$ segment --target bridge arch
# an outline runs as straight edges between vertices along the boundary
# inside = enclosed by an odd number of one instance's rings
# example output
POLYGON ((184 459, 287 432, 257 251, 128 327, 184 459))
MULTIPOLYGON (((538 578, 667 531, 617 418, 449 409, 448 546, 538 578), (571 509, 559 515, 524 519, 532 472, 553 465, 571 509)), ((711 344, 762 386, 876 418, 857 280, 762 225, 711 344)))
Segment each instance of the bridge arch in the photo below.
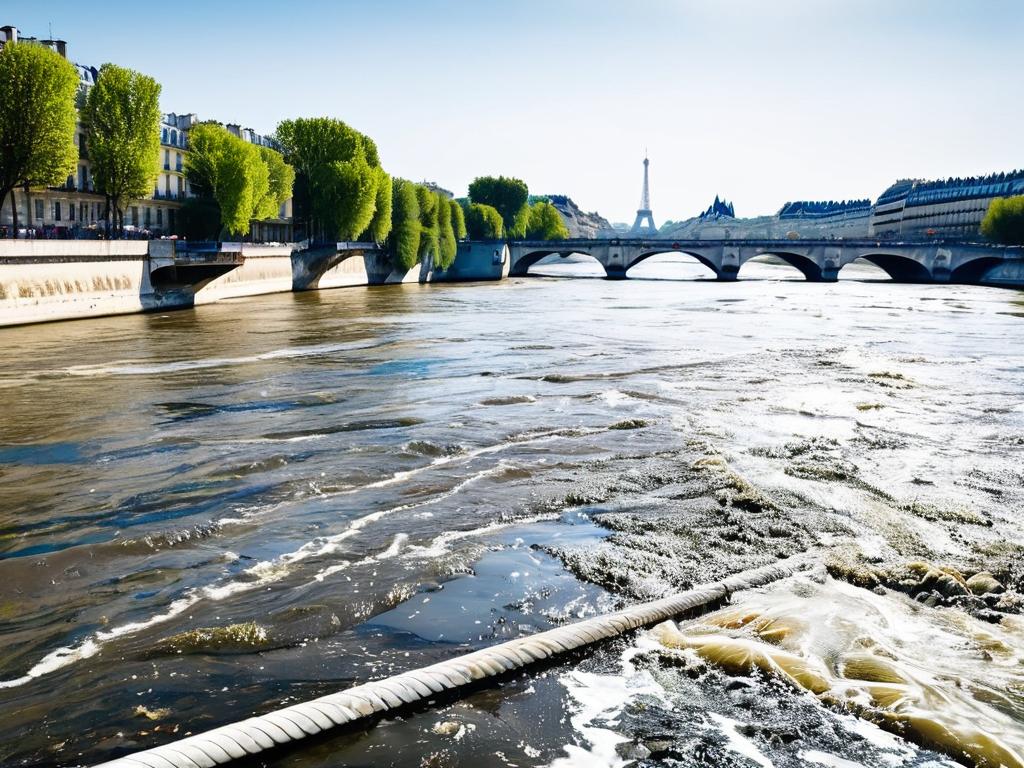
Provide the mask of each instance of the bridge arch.
POLYGON ((821 265, 814 259, 806 255, 790 251, 771 249, 773 250, 760 250, 748 257, 743 258, 740 265, 740 271, 745 264, 760 257, 771 256, 779 259, 798 270, 808 282, 820 282, 825 280, 821 265))
POLYGON ((589 257, 596 264, 604 268, 599 259, 587 250, 573 250, 537 249, 521 255, 514 263, 514 268, 510 270, 510 276, 527 276, 531 268, 549 256, 556 255, 565 258, 571 255, 575 254, 589 257))
POLYGON ((895 282, 919 283, 932 282, 933 277, 928 267, 916 259, 908 256, 878 251, 859 252, 853 258, 843 261, 840 270, 844 267, 859 260, 863 260, 881 269, 895 282))
POLYGON ((979 256, 962 263, 950 272, 950 282, 959 283, 979 283, 990 269, 1002 263, 1006 260, 1001 256, 979 256))
POLYGON ((720 275, 720 271, 716 264, 706 256, 694 250, 686 250, 679 248, 666 247, 641 251, 641 253, 627 265, 624 271, 628 274, 631 269, 645 261, 651 257, 660 255, 677 254, 692 258, 712 272, 713 276, 717 279, 720 275))

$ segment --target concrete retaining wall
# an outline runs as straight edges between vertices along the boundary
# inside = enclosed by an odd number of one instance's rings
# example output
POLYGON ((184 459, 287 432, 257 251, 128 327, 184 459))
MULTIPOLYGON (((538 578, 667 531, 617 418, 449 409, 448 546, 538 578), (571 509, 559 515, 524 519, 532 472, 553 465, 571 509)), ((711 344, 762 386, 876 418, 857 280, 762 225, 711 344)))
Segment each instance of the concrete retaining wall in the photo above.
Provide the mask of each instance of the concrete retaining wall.
POLYGON ((224 299, 293 291, 293 279, 292 247, 288 245, 264 246, 263 245, 243 245, 242 251, 245 261, 243 265, 210 282, 195 294, 195 304, 203 304, 215 302, 224 299))
MULTIPOLYGON (((447 270, 434 270, 431 259, 406 271, 396 269, 384 255, 376 251, 355 252, 311 281, 310 271, 323 256, 322 252, 294 251, 290 245, 267 246, 243 245, 244 264, 202 286, 201 290, 155 291, 150 281, 149 241, 35 240, 0 240, 0 326, 188 307, 233 298, 305 289, 323 289, 386 284, 498 280, 509 273, 508 248, 501 242, 459 244, 455 263, 447 270)), ((152 241, 153 248, 171 245, 166 241, 152 241)))
POLYGON ((502 241, 459 243, 455 261, 448 270, 434 272, 433 280, 447 282, 457 282, 499 280, 509 275, 510 259, 508 246, 502 241))
POLYGON ((146 241, 65 241, 53 240, 19 241, 0 241, 0 326, 130 313, 190 305, 191 297, 179 293, 157 296, 150 285, 146 241))

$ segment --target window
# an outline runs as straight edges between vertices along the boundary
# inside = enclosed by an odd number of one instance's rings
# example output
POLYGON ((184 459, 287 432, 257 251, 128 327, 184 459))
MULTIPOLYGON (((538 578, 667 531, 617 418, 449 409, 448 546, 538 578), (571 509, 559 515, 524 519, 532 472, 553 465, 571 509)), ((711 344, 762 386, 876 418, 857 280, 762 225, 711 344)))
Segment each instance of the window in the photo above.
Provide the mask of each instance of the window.
POLYGON ((44 216, 44 202, 40 199, 36 199, 34 202, 35 213, 35 217, 40 220, 43 220, 44 216))
POLYGON ((133 226, 138 226, 139 220, 139 211, 138 206, 131 206, 131 221, 133 226))
POLYGON ((170 157, 169 150, 165 149, 164 156, 164 170, 170 170, 170 157))
POLYGON ((88 185, 88 173, 86 165, 79 165, 79 176, 78 187, 79 191, 87 191, 88 185))
POLYGON ((152 209, 147 206, 144 210, 144 224, 147 228, 151 226, 151 219, 152 209))
POLYGON ((171 134, 171 139, 170 143, 173 145, 178 145, 178 135, 176 130, 172 129, 171 134))
POLYGON ((183 196, 184 190, 184 181, 182 177, 177 177, 177 193, 179 197, 183 196))
POLYGON ((176 161, 176 170, 181 173, 183 166, 182 161, 182 157, 181 153, 176 153, 175 157, 176 161))
POLYGON ((168 132, 166 128, 162 128, 161 133, 161 143, 166 144, 168 143, 168 132))
POLYGON ((53 217, 54 221, 61 221, 62 217, 61 202, 59 201, 53 201, 53 217))
POLYGON ((75 221, 75 208, 74 204, 69 204, 68 209, 68 221, 75 221))
POLYGON ((158 207, 156 214, 156 220, 158 229, 163 227, 163 209, 158 207))

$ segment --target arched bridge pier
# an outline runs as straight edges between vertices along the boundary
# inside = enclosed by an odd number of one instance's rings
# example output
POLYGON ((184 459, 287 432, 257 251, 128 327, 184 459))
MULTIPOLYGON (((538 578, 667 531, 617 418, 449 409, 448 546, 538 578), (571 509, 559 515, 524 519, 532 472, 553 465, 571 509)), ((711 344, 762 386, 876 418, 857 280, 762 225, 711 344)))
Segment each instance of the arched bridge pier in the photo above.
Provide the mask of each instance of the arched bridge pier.
POLYGON ((656 238, 610 238, 606 239, 575 239, 552 241, 514 241, 510 243, 510 276, 524 276, 534 264, 549 255, 588 254, 600 263, 609 279, 625 279, 629 270, 651 256, 668 253, 682 253, 692 257, 709 268, 718 280, 736 280, 744 263, 760 256, 774 256, 798 269, 809 282, 836 282, 842 268, 858 260, 869 262, 884 270, 893 280, 901 282, 979 282, 989 270, 1006 260, 1024 259, 1024 248, 981 244, 956 244, 932 241, 918 242, 892 242, 864 239, 850 240, 818 239, 772 240, 768 239, 672 240, 656 238))

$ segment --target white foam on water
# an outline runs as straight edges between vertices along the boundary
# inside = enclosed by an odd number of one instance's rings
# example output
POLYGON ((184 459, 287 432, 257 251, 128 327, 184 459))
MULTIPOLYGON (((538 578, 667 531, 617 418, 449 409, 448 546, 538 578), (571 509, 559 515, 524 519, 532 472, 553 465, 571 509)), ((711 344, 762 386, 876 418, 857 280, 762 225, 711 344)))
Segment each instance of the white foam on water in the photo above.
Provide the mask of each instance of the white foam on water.
POLYGON ((55 671, 74 662, 94 656, 100 649, 100 645, 91 639, 84 642, 79 646, 74 648, 59 648, 48 654, 28 671, 24 676, 15 679, 0 681, 0 688, 13 688, 29 682, 34 679, 55 671))
POLYGON ((830 768, 869 768, 861 763, 837 757, 827 753, 816 750, 802 750, 797 754, 801 760, 830 768))
POLYGON ((764 768, 774 768, 774 763, 757 749, 754 743, 740 733, 738 729, 742 724, 735 720, 716 713, 708 713, 711 720, 715 722, 721 732, 727 737, 726 748, 735 753, 745 757, 764 768))
MULTIPOLYGON (((13 688, 96 654, 105 642, 166 622, 187 610, 202 600, 219 601, 239 593, 266 586, 283 578, 291 572, 294 564, 310 557, 326 555, 335 551, 341 542, 356 535, 369 524, 395 513, 437 503, 454 495, 477 480, 504 470, 505 464, 499 464, 476 473, 445 492, 429 499, 373 512, 353 520, 345 530, 333 536, 319 538, 273 560, 259 562, 242 572, 243 579, 235 579, 226 583, 189 590, 184 596, 172 602, 166 611, 142 621, 125 624, 106 631, 99 631, 77 646, 61 647, 47 654, 21 677, 0 681, 0 688, 13 688)), ((397 556, 408 538, 406 534, 399 534, 386 551, 356 562, 370 562, 397 556)), ((333 566, 333 573, 354 563, 346 563, 340 566, 333 566)), ((328 574, 322 572, 314 578, 321 582, 328 574)))
POLYGON ((548 512, 537 515, 495 522, 476 528, 460 531, 449 531, 434 538, 429 544, 409 546, 408 555, 422 558, 430 558, 443 556, 450 552, 450 544, 463 539, 486 535, 506 528, 513 527, 558 519, 561 514, 554 512, 548 512))
MULTIPOLYGON (((387 486, 404 481, 409 478, 438 467, 468 460, 481 456, 499 452, 509 447, 548 442, 567 435, 566 429, 555 429, 513 438, 496 444, 473 449, 461 454, 436 458, 429 464, 413 469, 400 471, 387 478, 357 487, 338 492, 342 495, 360 492, 365 489, 374 489, 387 486)), ((605 431, 604 428, 581 429, 572 434, 594 434, 605 431)))
POLYGON ((241 365, 271 360, 314 356, 344 351, 355 351, 375 348, 383 345, 376 343, 372 344, 348 342, 316 345, 305 347, 289 347, 270 351, 255 355, 230 358, 207 358, 160 363, 153 363, 137 360, 126 360, 100 365, 87 365, 73 366, 46 373, 62 373, 67 375, 85 377, 112 376, 151 375, 241 365))
POLYGON ((558 758, 550 764, 550 768, 619 768, 629 763, 617 753, 616 746, 629 740, 614 730, 624 707, 635 697, 644 694, 656 697, 670 710, 671 705, 662 686, 658 684, 647 670, 637 671, 631 661, 642 650, 639 645, 625 649, 621 658, 622 674, 600 674, 573 670, 561 676, 559 681, 567 690, 572 700, 570 722, 584 744, 564 745, 567 756, 558 758))
POLYGON ((610 407, 615 408, 631 398, 629 396, 617 390, 613 389, 601 393, 600 398, 606 402, 610 407))

